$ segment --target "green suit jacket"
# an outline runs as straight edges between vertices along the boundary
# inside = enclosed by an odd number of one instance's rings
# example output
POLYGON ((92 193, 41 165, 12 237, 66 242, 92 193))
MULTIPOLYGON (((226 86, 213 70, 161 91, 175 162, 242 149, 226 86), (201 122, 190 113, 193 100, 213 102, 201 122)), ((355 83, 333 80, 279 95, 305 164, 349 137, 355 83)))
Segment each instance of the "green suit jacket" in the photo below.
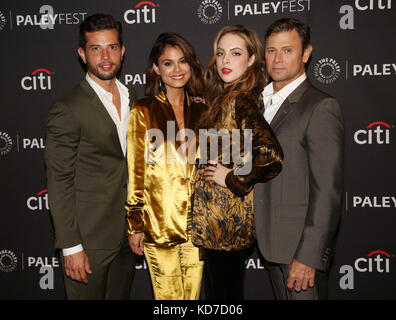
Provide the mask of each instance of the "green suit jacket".
MULTIPOLYGON (((85 78, 79 85, 53 104, 49 111, 46 128, 46 142, 45 157, 47 168, 47 181, 50 209, 55 229, 55 248, 68 248, 81 243, 85 249, 113 249, 120 246, 126 234, 125 204, 127 195, 127 183, 128 179, 126 160, 122 151, 117 132, 116 126, 102 103, 85 78)), ((134 94, 130 91, 130 106, 134 100, 134 94)))

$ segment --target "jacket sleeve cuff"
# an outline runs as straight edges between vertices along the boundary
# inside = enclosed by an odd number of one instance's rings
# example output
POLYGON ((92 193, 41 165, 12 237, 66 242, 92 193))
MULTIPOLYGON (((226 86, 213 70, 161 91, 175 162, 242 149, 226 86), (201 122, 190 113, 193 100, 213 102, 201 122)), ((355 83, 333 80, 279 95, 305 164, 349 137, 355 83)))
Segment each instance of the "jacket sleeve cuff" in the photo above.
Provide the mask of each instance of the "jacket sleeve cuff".
POLYGON ((244 181, 246 177, 242 175, 235 175, 234 169, 227 174, 227 175, 225 179, 225 183, 229 190, 236 195, 236 196, 241 197, 249 193, 252 188, 246 188, 244 184, 245 181, 244 181))
POLYGON ((127 220, 127 235, 132 235, 145 232, 144 231, 144 225, 143 216, 142 218, 143 213, 141 209, 134 209, 128 208, 128 204, 126 207, 127 211, 127 216, 126 214, 127 220))

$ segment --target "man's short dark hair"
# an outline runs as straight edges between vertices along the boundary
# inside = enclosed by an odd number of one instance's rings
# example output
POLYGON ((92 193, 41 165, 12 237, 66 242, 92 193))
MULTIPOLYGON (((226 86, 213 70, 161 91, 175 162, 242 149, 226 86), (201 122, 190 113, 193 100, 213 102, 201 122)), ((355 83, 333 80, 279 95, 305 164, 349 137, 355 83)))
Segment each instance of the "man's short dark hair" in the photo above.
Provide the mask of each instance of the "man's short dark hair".
POLYGON ((269 26, 266 32, 265 37, 265 43, 270 35, 282 32, 288 32, 294 30, 296 30, 300 37, 303 51, 310 45, 310 28, 308 25, 297 19, 291 18, 283 18, 276 21, 269 26))
POLYGON ((79 33, 79 44, 85 51, 85 48, 87 41, 85 36, 87 32, 91 32, 114 29, 118 31, 118 38, 120 46, 124 45, 123 44, 122 37, 122 27, 121 23, 112 16, 111 15, 98 13, 93 15, 89 16, 81 23, 79 33))

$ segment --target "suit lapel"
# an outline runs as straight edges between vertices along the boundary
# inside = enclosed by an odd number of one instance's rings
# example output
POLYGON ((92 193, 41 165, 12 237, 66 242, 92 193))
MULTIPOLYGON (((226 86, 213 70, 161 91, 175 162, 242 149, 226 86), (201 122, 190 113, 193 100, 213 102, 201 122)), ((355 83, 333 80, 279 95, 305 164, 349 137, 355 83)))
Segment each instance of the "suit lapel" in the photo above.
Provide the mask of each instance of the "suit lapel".
POLYGON ((282 122, 290 116, 294 110, 295 108, 295 104, 299 101, 303 94, 311 85, 308 79, 306 79, 292 92, 282 104, 271 122, 271 127, 272 127, 274 131, 280 126, 282 122))
POLYGON ((291 109, 292 106, 288 99, 286 99, 282 104, 275 115, 272 121, 271 122, 271 127, 275 130, 278 128, 281 123, 285 120, 292 110, 291 109))
MULTIPOLYGON (((164 120, 164 124, 161 126, 167 131, 167 125, 168 121, 174 121, 176 134, 180 131, 173 108, 167 98, 165 93, 162 90, 156 97, 162 104, 163 111, 165 115, 164 120)), ((184 109, 184 123, 185 129, 188 129, 190 124, 191 108, 190 110, 191 99, 187 92, 185 92, 184 109)), ((177 148, 183 143, 176 139, 175 144, 176 148, 177 148)))
POLYGON ((118 146, 118 148, 122 155, 123 155, 122 147, 121 147, 120 143, 116 126, 113 120, 109 114, 105 107, 93 89, 85 79, 80 84, 82 88, 87 94, 89 96, 91 105, 101 116, 109 128, 111 128, 111 134, 114 139, 114 143, 118 146))

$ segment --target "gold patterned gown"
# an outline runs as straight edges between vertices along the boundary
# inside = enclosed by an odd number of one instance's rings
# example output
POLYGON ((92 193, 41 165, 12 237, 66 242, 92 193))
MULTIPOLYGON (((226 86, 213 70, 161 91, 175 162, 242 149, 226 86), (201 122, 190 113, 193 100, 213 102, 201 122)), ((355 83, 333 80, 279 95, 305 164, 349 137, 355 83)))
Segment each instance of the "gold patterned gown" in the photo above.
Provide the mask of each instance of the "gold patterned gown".
POLYGON ((203 263, 199 261, 198 249, 192 245, 189 235, 191 223, 191 175, 193 171, 196 147, 194 130, 205 105, 193 102, 187 93, 185 94, 184 111, 184 118, 185 128, 189 130, 188 138, 184 142, 180 135, 174 112, 164 92, 160 92, 157 96, 140 99, 134 103, 130 115, 127 143, 127 154, 129 178, 128 193, 126 208, 129 235, 144 233, 144 252, 149 267, 155 299, 198 299, 200 290, 203 263), (181 255, 189 253, 188 259, 181 255), (179 264, 187 259, 187 263, 183 265, 179 264), (189 145, 188 152, 184 152, 189 145))
MULTIPOLYGON (((203 176, 204 166, 200 165, 194 176, 192 240, 196 246, 214 250, 235 251, 248 248, 255 243, 256 237, 254 221, 253 188, 256 183, 265 182, 279 174, 282 168, 283 156, 282 150, 271 128, 262 115, 258 102, 246 97, 233 102, 229 107, 227 114, 220 127, 231 136, 229 143, 223 139, 221 133, 213 140, 209 134, 205 142, 201 136, 201 143, 208 143, 207 150, 211 150, 209 144, 217 144, 218 156, 214 159, 225 166, 232 168, 235 163, 235 158, 238 154, 243 160, 238 169, 234 169, 225 178, 227 189, 213 182, 205 181, 203 176), (243 130, 251 130, 251 135, 244 135, 243 130), (248 163, 247 170, 237 172, 248 163), (232 134, 235 129, 240 132, 240 136, 232 134), (245 149, 245 145, 250 147, 245 149)), ((199 154, 202 158, 202 149, 199 154)))

